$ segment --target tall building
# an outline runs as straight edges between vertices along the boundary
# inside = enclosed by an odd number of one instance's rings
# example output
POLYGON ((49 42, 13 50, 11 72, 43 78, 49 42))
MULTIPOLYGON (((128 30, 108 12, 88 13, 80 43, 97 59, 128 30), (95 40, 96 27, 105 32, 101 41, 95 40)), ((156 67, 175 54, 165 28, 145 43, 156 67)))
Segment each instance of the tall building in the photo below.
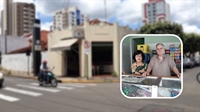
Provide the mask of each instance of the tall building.
POLYGON ((141 21, 145 24, 148 23, 152 24, 157 22, 160 21, 170 21, 170 8, 169 4, 164 1, 166 0, 150 0, 146 3, 142 4, 142 17, 143 21, 141 21))
POLYGON ((33 23, 35 19, 35 5, 31 3, 32 4, 24 3, 14 3, 13 6, 13 27, 14 25, 12 32, 13 30, 12 34, 15 36, 21 36, 25 34, 27 34, 33 31, 33 23))
POLYGON ((54 24, 53 22, 54 29, 62 29, 69 26, 77 26, 82 24, 88 17, 87 15, 82 15, 80 11, 77 7, 71 7, 67 9, 62 9, 55 12, 53 18, 54 24))
POLYGON ((33 22, 35 18, 35 5, 31 3, 31 4, 26 3, 22 3, 18 2, 17 3, 13 3, 13 0, 4 0, 4 8, 1 13, 2 15, 2 34, 5 34, 5 31, 7 31, 7 35, 17 36, 21 36, 25 34, 29 33, 33 31, 33 22))
POLYGON ((12 8, 13 0, 4 0, 3 8, 4 6, 4 8, 1 13, 2 15, 1 14, 2 18, 1 20, 2 26, 2 32, 1 30, 2 34, 5 34, 7 32, 8 35, 11 35, 12 33, 12 8))

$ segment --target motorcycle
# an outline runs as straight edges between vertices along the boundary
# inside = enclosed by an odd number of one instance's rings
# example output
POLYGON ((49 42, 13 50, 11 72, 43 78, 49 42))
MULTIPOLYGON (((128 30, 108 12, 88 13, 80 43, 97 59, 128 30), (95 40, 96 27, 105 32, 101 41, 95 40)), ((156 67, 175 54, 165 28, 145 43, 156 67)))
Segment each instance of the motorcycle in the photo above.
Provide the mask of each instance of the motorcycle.
POLYGON ((39 85, 42 86, 46 85, 51 84, 52 87, 57 87, 58 83, 57 79, 53 73, 54 72, 49 71, 45 71, 47 74, 47 81, 43 81, 42 77, 41 76, 41 72, 38 76, 39 85))
POLYGON ((200 73, 198 73, 196 77, 197 80, 200 84, 200 73))

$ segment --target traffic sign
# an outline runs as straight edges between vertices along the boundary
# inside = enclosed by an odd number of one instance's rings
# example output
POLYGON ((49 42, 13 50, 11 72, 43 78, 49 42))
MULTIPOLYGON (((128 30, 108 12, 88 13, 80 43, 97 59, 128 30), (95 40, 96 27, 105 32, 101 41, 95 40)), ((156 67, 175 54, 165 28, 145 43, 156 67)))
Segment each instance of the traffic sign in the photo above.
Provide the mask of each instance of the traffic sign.
POLYGON ((89 41, 85 41, 84 43, 85 53, 87 56, 90 52, 90 42, 89 41))
POLYGON ((85 41, 84 43, 84 47, 87 49, 91 48, 90 47, 90 42, 89 41, 85 41))

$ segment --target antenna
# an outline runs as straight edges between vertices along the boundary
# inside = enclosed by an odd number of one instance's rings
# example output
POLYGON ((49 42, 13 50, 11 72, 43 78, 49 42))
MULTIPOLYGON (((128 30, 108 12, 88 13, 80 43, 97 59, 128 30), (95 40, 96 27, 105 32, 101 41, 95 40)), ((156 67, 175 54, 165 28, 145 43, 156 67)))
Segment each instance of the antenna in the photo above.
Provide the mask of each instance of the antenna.
POLYGON ((68 0, 67 4, 65 8, 68 12, 70 1, 70 0, 68 0))
POLYGON ((107 21, 107 15, 106 4, 106 0, 104 0, 105 12, 105 21, 107 21))

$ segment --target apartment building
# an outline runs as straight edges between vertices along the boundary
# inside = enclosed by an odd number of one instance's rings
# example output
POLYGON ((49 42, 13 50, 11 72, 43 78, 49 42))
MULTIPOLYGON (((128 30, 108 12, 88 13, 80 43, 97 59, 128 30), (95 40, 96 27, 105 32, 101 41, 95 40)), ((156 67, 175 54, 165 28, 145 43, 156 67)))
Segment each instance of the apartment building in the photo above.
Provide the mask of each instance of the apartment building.
POLYGON ((170 21, 170 7, 168 3, 167 4, 165 0, 150 0, 146 3, 142 4, 142 17, 143 21, 141 21, 145 24, 148 23, 152 24, 157 22, 160 21, 170 21))
POLYGON ((13 34, 12 33, 12 8, 13 0, 4 0, 3 3, 4 1, 3 7, 5 8, 1 11, 1 15, 2 19, 1 17, 2 29, 1 30, 2 34, 6 34, 7 33, 9 35, 13 34))
POLYGON ((67 28, 69 26, 77 26, 83 24, 84 21, 87 20, 89 21, 89 19, 87 15, 82 15, 80 10, 76 7, 71 7, 67 9, 64 9, 66 8, 56 11, 54 14, 53 18, 54 24, 53 22, 54 29, 60 29, 67 28))
POLYGON ((7 35, 17 36, 21 36, 25 34, 29 33, 33 31, 33 21, 35 18, 35 5, 31 3, 24 3, 18 2, 14 3, 13 0, 4 0, 4 8, 1 13, 2 15, 2 34, 5 34, 5 31, 7 31, 7 35))
POLYGON ((12 32, 13 30, 12 34, 15 36, 21 36, 25 34, 31 33, 33 30, 33 23, 35 19, 35 6, 34 4, 22 3, 14 3, 13 6, 13 27, 14 25, 12 32))

